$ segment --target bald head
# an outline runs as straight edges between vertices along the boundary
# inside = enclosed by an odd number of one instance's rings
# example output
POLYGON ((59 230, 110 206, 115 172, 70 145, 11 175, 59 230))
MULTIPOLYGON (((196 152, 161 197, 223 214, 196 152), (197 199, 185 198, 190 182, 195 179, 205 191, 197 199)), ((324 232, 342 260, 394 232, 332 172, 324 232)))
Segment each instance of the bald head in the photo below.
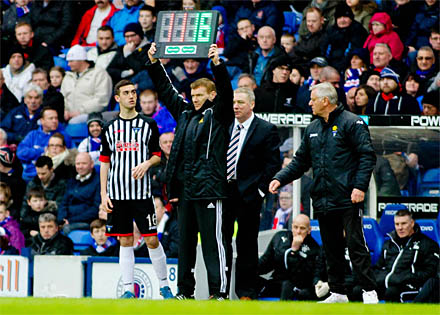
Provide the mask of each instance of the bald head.
POLYGON ((294 236, 301 235, 302 237, 306 237, 311 232, 310 221, 309 217, 303 214, 299 214, 293 219, 292 226, 292 231, 294 236))
POLYGON ((257 39, 259 45, 263 52, 268 52, 272 50, 273 49, 276 42, 276 34, 273 28, 269 26, 263 26, 258 30, 257 39))
POLYGON ((86 176, 92 172, 94 165, 93 161, 89 153, 85 152, 81 152, 77 154, 75 161, 75 165, 77 173, 82 177, 86 176))

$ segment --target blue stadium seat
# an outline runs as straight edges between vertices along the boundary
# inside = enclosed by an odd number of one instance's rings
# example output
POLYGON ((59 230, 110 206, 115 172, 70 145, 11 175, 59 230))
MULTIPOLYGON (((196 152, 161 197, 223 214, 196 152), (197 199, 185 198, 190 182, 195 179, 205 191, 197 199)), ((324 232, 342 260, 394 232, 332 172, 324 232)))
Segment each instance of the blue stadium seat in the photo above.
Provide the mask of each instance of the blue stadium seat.
POLYGON ((82 140, 88 136, 88 128, 86 123, 80 123, 78 124, 68 124, 65 129, 67 133, 71 136, 73 145, 77 147, 79 147, 78 146, 82 140))
POLYGON ((424 234, 429 237, 440 245, 440 236, 437 223, 436 224, 436 220, 432 219, 418 219, 417 218, 416 223, 418 223, 423 234, 424 234))
POLYGON ((419 187, 418 195, 423 196, 425 196, 440 197, 440 168, 433 168, 435 169, 430 169, 426 171, 422 177, 419 187))
POLYGON ((394 224, 394 216, 397 211, 402 210, 408 209, 405 205, 399 204, 388 204, 383 211, 381 218, 379 222, 379 226, 384 236, 395 229, 394 224))
POLYGON ((375 265, 380 256, 382 248, 384 242, 384 238, 382 233, 376 220, 372 218, 368 218, 364 217, 363 220, 363 227, 365 239, 368 247, 370 251, 372 265, 375 265))
POLYGON ((311 235, 318 244, 320 246, 322 246, 322 242, 318 220, 310 220, 311 228, 311 235))
POLYGON ((73 241, 74 245, 74 251, 77 253, 82 250, 86 249, 95 242, 91 236, 90 231, 86 230, 74 230, 68 234, 68 237, 73 241))
POLYGON ((302 14, 296 11, 285 11, 284 13, 283 11, 284 19, 284 25, 281 32, 285 33, 296 34, 299 29, 302 19, 302 14))

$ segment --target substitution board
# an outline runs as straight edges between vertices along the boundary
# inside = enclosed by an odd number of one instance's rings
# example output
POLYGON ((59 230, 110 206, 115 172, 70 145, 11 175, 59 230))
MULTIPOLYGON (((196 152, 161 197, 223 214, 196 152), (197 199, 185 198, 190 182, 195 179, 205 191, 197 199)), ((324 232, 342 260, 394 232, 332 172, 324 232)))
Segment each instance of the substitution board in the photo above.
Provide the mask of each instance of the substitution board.
POLYGON ((158 15, 158 20, 156 25, 155 42, 157 47, 156 58, 207 58, 209 48, 211 44, 215 43, 217 34, 219 11, 203 11, 195 10, 193 11, 160 11, 158 15))

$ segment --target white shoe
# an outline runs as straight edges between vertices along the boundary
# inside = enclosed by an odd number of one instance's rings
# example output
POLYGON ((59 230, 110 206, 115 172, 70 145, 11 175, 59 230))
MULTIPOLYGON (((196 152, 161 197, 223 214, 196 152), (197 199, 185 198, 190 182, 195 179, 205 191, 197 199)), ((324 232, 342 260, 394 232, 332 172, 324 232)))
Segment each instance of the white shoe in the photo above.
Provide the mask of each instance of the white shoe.
POLYGON ((319 303, 348 303, 349 301, 347 295, 335 293, 331 293, 331 295, 326 299, 322 301, 318 302, 319 303))
POLYGON ((363 303, 366 304, 376 304, 379 302, 377 294, 375 290, 369 291, 367 291, 363 290, 363 294, 362 295, 363 299, 363 303))

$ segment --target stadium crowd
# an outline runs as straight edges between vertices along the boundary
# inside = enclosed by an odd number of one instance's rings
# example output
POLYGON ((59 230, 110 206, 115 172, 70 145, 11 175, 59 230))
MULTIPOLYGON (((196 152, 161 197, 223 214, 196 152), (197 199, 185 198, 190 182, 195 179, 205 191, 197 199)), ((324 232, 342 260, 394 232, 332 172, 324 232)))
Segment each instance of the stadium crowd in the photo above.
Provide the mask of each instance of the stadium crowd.
MULTIPOLYGON (((123 78, 135 83, 138 95, 137 111, 155 120, 160 132, 161 163, 150 171, 158 224, 159 239, 168 258, 178 258, 179 233, 176 206, 166 194, 166 167, 171 153, 176 123, 147 69, 148 53, 156 30, 157 12, 165 10, 217 10, 220 14, 216 43, 233 88, 249 88, 255 95, 254 113, 286 113, 311 114, 311 87, 327 81, 336 89, 339 101, 345 109, 359 115, 440 115, 440 59, 439 1, 391 0, 387 1, 349 0, 274 1, 192 0, 175 1, 161 0, 105 0, 83 1, 29 0, 1 0, 0 145, 0 254, 19 254, 24 247, 30 247, 33 255, 69 255, 75 252, 69 234, 77 230, 89 231, 94 241, 81 255, 118 256, 119 246, 117 239, 105 236, 106 214, 101 207, 99 184, 101 133, 106 122, 118 115, 119 105, 114 99, 113 88, 123 78), (88 129, 82 138, 74 131, 78 125, 88 129)), ((310 173, 305 173, 301 183, 301 215, 292 218, 292 184, 283 187, 278 196, 267 196, 260 215, 260 230, 279 229, 258 263, 258 276, 274 270, 270 279, 257 278, 258 296, 313 300, 324 299, 329 295, 325 256, 310 234, 310 173), (303 254, 293 256, 297 250, 303 254)), ((438 245, 423 235, 409 212, 396 213, 395 227, 375 268, 379 297, 389 301, 413 299, 427 301, 438 292, 438 245)), ((401 148, 387 152, 386 147, 377 149, 377 163, 373 172, 379 196, 416 195, 416 178, 429 169, 439 167, 439 143, 425 142, 417 147, 401 148)), ((213 80, 213 65, 208 58, 160 59, 170 81, 184 99, 191 101, 191 84, 202 78, 213 80)), ((361 300, 362 293, 356 285, 356 274, 352 272, 350 258, 346 255, 347 286, 350 300, 361 300)), ((293 139, 280 130, 280 159, 286 167, 293 155, 293 139)), ((136 257, 149 256, 144 240, 134 224, 134 245, 136 257)))

